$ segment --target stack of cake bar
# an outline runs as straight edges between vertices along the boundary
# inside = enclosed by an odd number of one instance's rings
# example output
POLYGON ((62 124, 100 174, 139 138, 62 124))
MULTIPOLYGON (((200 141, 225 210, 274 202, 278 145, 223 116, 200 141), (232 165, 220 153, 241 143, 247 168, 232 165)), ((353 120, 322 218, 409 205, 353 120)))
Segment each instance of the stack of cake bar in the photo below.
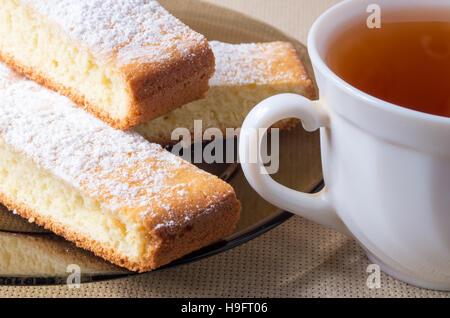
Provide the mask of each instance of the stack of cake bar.
MULTIPOLYGON (((11 210, 113 263, 133 271, 149 271, 222 238, 232 232, 239 218, 240 205, 232 186, 161 148, 171 143, 171 132, 179 126, 193 130, 194 120, 203 120, 203 130, 213 126, 222 130, 240 127, 247 113, 261 100, 276 93, 293 92, 315 98, 314 88, 294 48, 288 43, 228 44, 207 40, 167 12, 158 2, 150 0, 0 0, 0 59, 4 64, 0 64, 0 201, 11 210)), ((289 120, 278 123, 279 128, 289 129, 297 122, 289 120)))

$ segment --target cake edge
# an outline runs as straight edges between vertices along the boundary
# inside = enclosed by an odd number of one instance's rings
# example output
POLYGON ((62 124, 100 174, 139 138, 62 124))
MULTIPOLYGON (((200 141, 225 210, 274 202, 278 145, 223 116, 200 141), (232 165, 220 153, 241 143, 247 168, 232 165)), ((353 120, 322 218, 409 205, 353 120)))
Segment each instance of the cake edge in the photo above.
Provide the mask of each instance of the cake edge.
MULTIPOLYGON (((303 61, 304 57, 297 50, 293 43, 286 41, 273 41, 269 42, 240 43, 243 44, 254 44, 262 47, 266 44, 273 45, 280 45, 285 46, 282 59, 292 63, 297 70, 305 76, 303 78, 297 77, 295 82, 289 83, 284 83, 281 85, 290 86, 281 90, 276 94, 288 93, 292 93, 300 95, 312 100, 317 100, 318 96, 318 92, 313 80, 314 75, 309 72, 303 61)), ((138 133, 141 135, 149 142, 159 144, 164 147, 170 147, 175 145, 182 140, 171 140, 171 132, 166 132, 164 135, 160 134, 157 136, 150 137, 144 133, 138 133)), ((283 131, 289 131, 297 127, 301 122, 301 120, 296 118, 286 118, 275 123, 269 128, 276 128, 283 131)), ((193 129, 189 129, 191 136, 190 144, 201 142, 206 143, 211 140, 200 139, 196 139, 193 129)), ((226 136, 226 128, 231 128, 236 129, 242 127, 226 127, 223 125, 220 127, 213 127, 218 129, 222 132, 222 136, 226 136)), ((234 45, 240 45, 215 40, 209 42, 213 52, 215 51, 211 42, 216 42, 221 44, 234 45)), ((266 85, 267 86, 277 85, 279 83, 273 83, 269 84, 258 84, 263 90, 266 85)), ((204 97, 208 99, 209 90, 204 97)), ((230 85, 226 83, 221 87, 226 87, 230 85)), ((209 89, 214 89, 214 84, 209 89)), ((188 104, 181 106, 184 107, 190 104, 188 104)), ((203 129, 202 134, 203 135, 205 129, 203 129)))
POLYGON ((209 88, 209 80, 213 75, 215 67, 215 62, 214 55, 206 40, 206 46, 202 46, 202 58, 200 63, 192 63, 188 60, 181 59, 178 75, 185 75, 184 80, 179 82, 173 79, 167 83, 172 86, 159 88, 158 86, 153 85, 151 91, 161 92, 156 95, 151 95, 142 97, 138 97, 141 90, 146 89, 145 83, 149 78, 141 75, 138 79, 130 78, 131 71, 136 68, 129 66, 118 72, 126 78, 125 82, 128 88, 127 94, 129 97, 130 103, 127 117, 120 119, 115 119, 107 112, 102 110, 93 103, 87 101, 84 95, 73 88, 67 87, 48 78, 33 67, 25 65, 19 62, 12 56, 0 50, 0 61, 12 69, 39 84, 51 90, 59 93, 71 99, 75 104, 116 129, 123 130, 127 130, 145 122, 163 115, 173 110, 198 99, 204 98, 209 88), (183 69, 182 65, 189 65, 190 70, 187 71, 183 69))
POLYGON ((100 242, 71 230, 69 226, 53 221, 49 216, 43 216, 25 204, 16 202, 0 191, 0 202, 5 205, 8 209, 16 211, 20 216, 29 220, 47 229, 69 241, 74 243, 77 247, 93 252, 96 256, 100 257, 114 264, 135 272, 145 272, 150 271, 167 264, 202 247, 209 245, 232 233, 240 216, 241 205, 233 191, 223 199, 215 204, 216 208, 205 215, 195 218, 194 223, 187 228, 183 224, 177 226, 177 231, 168 231, 164 227, 156 229, 149 233, 159 240, 157 248, 152 252, 146 253, 142 262, 129 259, 129 257, 117 253, 113 248, 105 246, 100 242))

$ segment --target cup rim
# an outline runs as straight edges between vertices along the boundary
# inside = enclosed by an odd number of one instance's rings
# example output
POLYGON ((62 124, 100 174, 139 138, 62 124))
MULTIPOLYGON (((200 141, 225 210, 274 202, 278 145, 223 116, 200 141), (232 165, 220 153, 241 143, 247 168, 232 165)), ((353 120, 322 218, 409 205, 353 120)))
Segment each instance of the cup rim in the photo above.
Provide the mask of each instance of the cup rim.
POLYGON ((317 68, 321 70, 326 77, 345 90, 360 99, 364 102, 383 111, 396 115, 415 120, 425 120, 434 123, 448 125, 450 124, 450 117, 435 115, 415 110, 396 104, 388 102, 364 92, 348 83, 331 70, 319 54, 316 43, 317 42, 316 35, 318 30, 321 26, 334 11, 338 10, 356 0, 346 0, 334 5, 321 14, 314 22, 308 34, 307 44, 310 57, 312 64, 317 68))

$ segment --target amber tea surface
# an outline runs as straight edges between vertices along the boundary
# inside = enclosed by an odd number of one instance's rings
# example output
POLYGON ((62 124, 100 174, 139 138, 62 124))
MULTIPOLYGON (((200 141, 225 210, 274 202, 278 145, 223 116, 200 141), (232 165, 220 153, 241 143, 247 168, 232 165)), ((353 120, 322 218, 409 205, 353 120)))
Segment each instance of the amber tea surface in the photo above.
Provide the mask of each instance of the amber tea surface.
POLYGON ((365 23, 365 19, 361 19, 337 33, 331 42, 326 55, 326 61, 331 70, 344 80, 353 86, 373 96, 391 103, 419 111, 440 116, 450 117, 450 22, 436 21, 407 21, 382 23, 380 28, 369 29, 365 23))

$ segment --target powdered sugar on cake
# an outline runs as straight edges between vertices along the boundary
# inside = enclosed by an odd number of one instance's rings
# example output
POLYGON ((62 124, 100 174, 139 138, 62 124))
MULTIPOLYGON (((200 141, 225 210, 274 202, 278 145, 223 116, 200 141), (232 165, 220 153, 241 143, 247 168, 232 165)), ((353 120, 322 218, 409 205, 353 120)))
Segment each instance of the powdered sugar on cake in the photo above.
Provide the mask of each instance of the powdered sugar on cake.
POLYGON ((263 43, 232 44, 215 41, 209 42, 215 56, 216 62, 216 68, 215 73, 209 82, 210 86, 216 86, 258 84, 272 84, 275 82, 291 82, 293 78, 307 79, 305 71, 292 68, 286 68, 286 71, 279 71, 284 63, 282 58, 286 53, 280 55, 280 49, 291 50, 295 53, 295 49, 288 43, 280 42, 263 43))
POLYGON ((137 61, 143 62, 147 60, 155 63, 159 61, 162 63, 173 56, 189 56, 193 47, 198 43, 206 40, 203 36, 192 30, 168 12, 154 0, 20 0, 25 4, 29 6, 63 29, 72 39, 87 46, 94 54, 98 53, 108 57, 118 56, 119 61, 125 64, 137 61))
MULTIPOLYGON (((15 151, 23 153, 37 164, 85 194, 98 200, 108 209, 124 211, 132 209, 140 213, 144 217, 151 217, 153 212, 163 209, 169 212, 163 222, 169 222, 171 218, 170 205, 173 196, 184 197, 189 189, 189 183, 175 184, 177 173, 191 165, 178 157, 164 150, 158 145, 150 143, 133 131, 124 131, 116 130, 75 106, 69 99, 27 80, 0 63, 0 137, 15 151)), ((212 178, 200 169, 189 169, 200 178, 212 178)), ((209 204, 213 205, 216 199, 211 195, 209 204)))

